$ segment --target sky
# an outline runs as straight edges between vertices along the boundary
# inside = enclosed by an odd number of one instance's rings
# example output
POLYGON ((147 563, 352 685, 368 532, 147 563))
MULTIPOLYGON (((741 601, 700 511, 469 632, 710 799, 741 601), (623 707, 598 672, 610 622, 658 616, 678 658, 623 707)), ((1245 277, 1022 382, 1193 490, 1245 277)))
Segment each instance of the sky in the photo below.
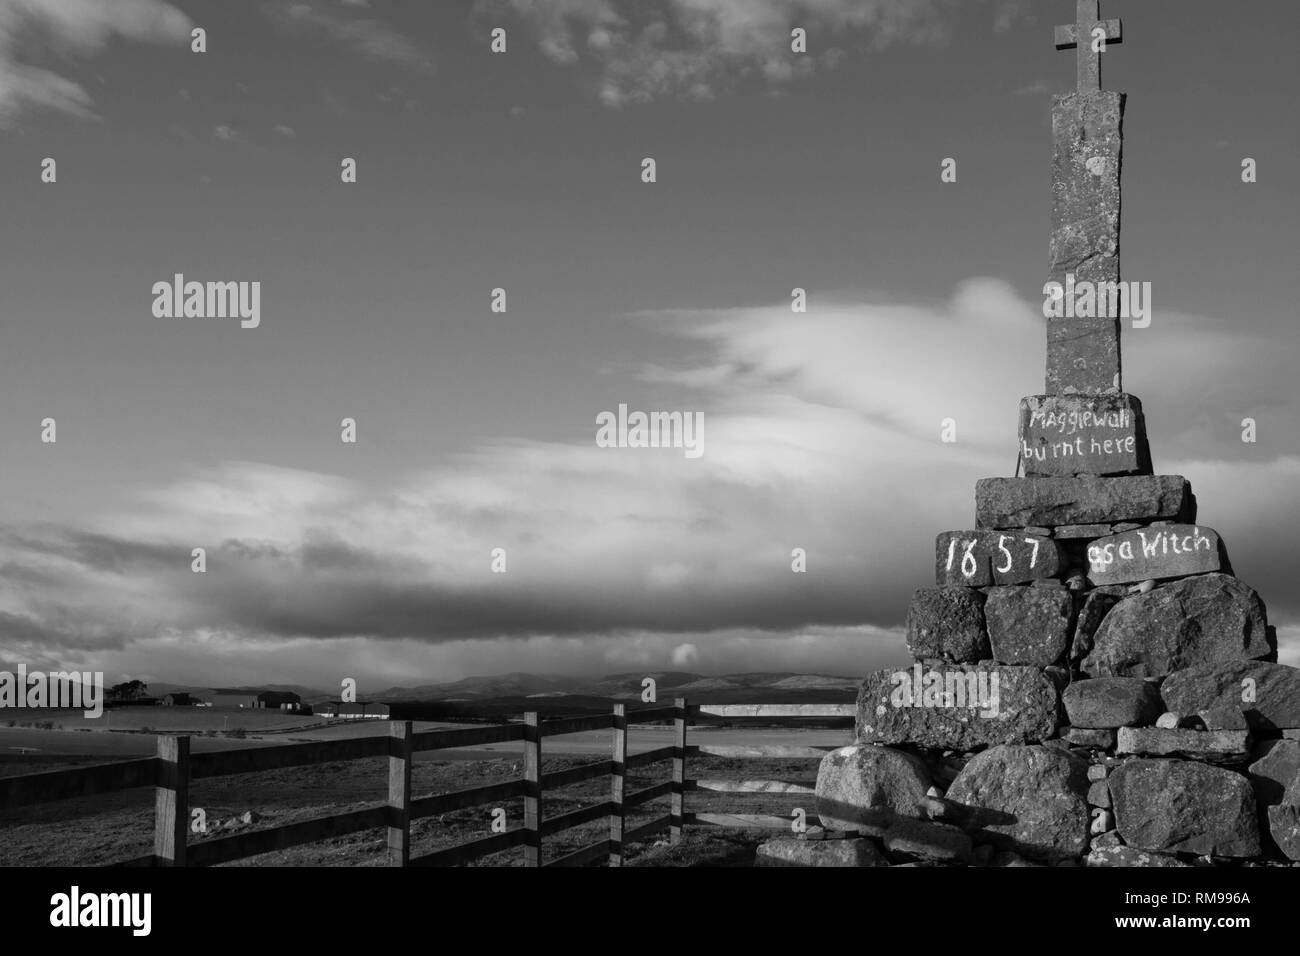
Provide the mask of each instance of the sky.
MULTIPOLYGON (((1014 473, 1018 398, 1042 391, 1053 94, 1074 86, 1074 53, 1054 50, 1053 25, 1074 19, 1069 0, 493 0, 423 3, 388 0, 0 0, 0 624, 0 660, 172 683, 412 684, 508 671, 577 674, 649 670, 786 670, 855 676, 908 659, 901 630, 912 589, 932 584, 935 534, 973 526, 975 480, 1014 473), (261 322, 154 315, 152 286, 179 273, 198 281, 260 281, 261 322), (596 447, 596 417, 619 408, 703 414, 705 451, 596 447), (790 52, 792 28, 807 30, 807 53, 790 52), (791 312, 793 288, 807 290, 808 312, 791 312), (939 181, 944 158, 957 160, 957 182, 939 181), (792 549, 806 549, 807 573, 791 572, 792 549), (957 442, 940 441, 943 419, 957 421, 957 442), (356 160, 356 183, 341 182, 342 159, 356 160), (356 443, 341 441, 342 419, 356 420, 356 443), (206 52, 191 51, 193 28, 206 30, 206 52), (57 161, 57 182, 42 182, 44 158, 57 161), (41 441, 44 419, 56 420, 57 442, 41 441)), ((1287 663, 1300 663, 1300 594, 1293 584, 1300 478, 1296 251, 1300 237, 1294 51, 1300 8, 1285 1, 1103 1, 1103 16, 1123 18, 1124 40, 1104 56, 1103 86, 1125 92, 1123 278, 1152 283, 1152 325, 1123 331, 1125 389, 1143 400, 1156 470, 1190 478, 1204 524, 1222 534, 1237 574, 1262 593, 1287 663), (1244 157, 1258 162, 1258 182, 1241 182, 1244 157), (1241 441, 1244 417, 1257 420, 1258 441, 1241 441)))

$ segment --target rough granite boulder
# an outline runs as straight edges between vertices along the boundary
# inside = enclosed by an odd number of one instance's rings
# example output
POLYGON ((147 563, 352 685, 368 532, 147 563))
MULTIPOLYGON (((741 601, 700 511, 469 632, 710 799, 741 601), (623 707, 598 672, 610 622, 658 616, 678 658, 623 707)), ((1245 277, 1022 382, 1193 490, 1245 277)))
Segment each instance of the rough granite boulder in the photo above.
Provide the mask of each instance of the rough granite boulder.
POLYGON ((1288 784, 1281 801, 1282 805, 1300 805, 1300 774, 1296 774, 1288 784))
POLYGON ((1128 726, 1143 726, 1153 723, 1163 710, 1159 688, 1153 683, 1138 678, 1107 677, 1075 681, 1065 690, 1062 700, 1072 728, 1110 729, 1128 726))
POLYGON ((1109 750, 1115 746, 1116 738, 1115 729, 1094 729, 1069 727, 1064 734, 1064 739, 1072 746, 1100 750, 1109 750))
MULTIPOLYGON (((1094 677, 1105 676, 1147 677, 1165 675, 1177 670, 1226 661, 1259 659, 1275 654, 1264 605, 1257 592, 1234 577, 1216 573, 1187 578, 1125 598, 1108 612, 1095 635, 1092 649, 1082 662, 1081 670, 1094 677)), ((1194 713, 1206 707, 1200 706, 1179 712, 1194 713)))
POLYGON ((1007 529, 1031 526, 1053 527, 1068 525, 1166 520, 1192 523, 1195 519, 1195 500, 1189 483, 1182 476, 1145 476, 1111 477, 1081 476, 1077 477, 1005 478, 987 478, 978 480, 976 488, 976 524, 978 528, 1007 529))
POLYGON ((972 588, 955 586, 918 589, 914 592, 907 617, 907 643, 909 651, 915 660, 934 659, 958 663, 971 663, 990 659, 991 651, 985 624, 985 594, 972 588))
POLYGON ((1238 660, 1188 667, 1170 675, 1160 689, 1167 709, 1182 713, 1196 713, 1224 706, 1241 709, 1253 728, 1274 730, 1300 727, 1300 669, 1270 662, 1238 660))
POLYGON ((1116 754, 1182 755, 1197 759, 1217 760, 1242 759, 1249 753, 1249 731, 1207 731, 1183 728, 1139 727, 1122 727, 1117 732, 1116 754))
POLYGON ((842 867, 858 867, 889 866, 890 863, 870 840, 862 838, 855 839, 810 841, 784 838, 762 843, 756 850, 755 866, 842 867))
POLYGON ((905 752, 873 744, 855 744, 832 751, 821 760, 815 786, 817 814, 823 826, 829 829, 848 831, 859 830, 880 837, 896 817, 920 818, 924 815, 921 807, 932 784, 929 772, 921 759, 905 752))
POLYGON ((1262 806, 1281 805, 1286 790, 1291 781, 1300 775, 1300 741, 1279 739, 1264 741, 1258 744, 1252 756, 1253 760, 1247 771, 1255 790, 1257 801, 1262 806))
POLYGON ((1184 852, 1225 857, 1250 857, 1259 855, 1261 847, 1253 789, 1245 777, 1230 770, 1198 762, 1173 759, 1136 759, 1127 761, 1108 777, 1118 833, 1128 846, 1161 852, 1184 852))
POLYGON ((1275 844, 1289 860, 1300 861, 1300 806, 1292 804, 1291 805, 1270 806, 1267 810, 1267 819, 1271 836, 1275 844))
POLYGON ((1250 724, 1241 707, 1225 704, 1221 704, 1198 712, 1192 719, 1192 725, 1198 729, 1213 730, 1250 730, 1250 724))
POLYGON ((1126 596, 1126 587, 1115 585, 1092 589, 1087 592, 1077 616, 1070 654, 1071 663, 1076 664, 1081 661, 1091 652, 1095 635, 1107 613, 1126 596))
POLYGON ((1057 728, 1058 695, 1052 682, 1037 667, 982 664, 927 667, 917 664, 907 670, 884 669, 870 674, 860 686, 857 704, 856 736, 859 743, 914 744, 924 747, 966 751, 997 744, 1034 742, 1052 738, 1057 728))
POLYGON ((1048 666, 1063 658, 1069 646, 1074 616, 1074 598, 1068 590, 1025 587, 995 587, 990 589, 984 611, 993 659, 1000 663, 1048 666))
POLYGON ((949 824, 898 817, 883 835, 882 841, 890 857, 897 862, 918 861, 969 865, 973 859, 973 844, 971 838, 960 828, 949 824))
POLYGON ((946 798, 970 808, 971 814, 964 827, 979 841, 1035 859, 1054 860, 1080 857, 1087 849, 1089 817, 1086 795, 1088 787, 1086 762, 1060 749, 1037 746, 996 746, 972 758, 948 790, 946 798))

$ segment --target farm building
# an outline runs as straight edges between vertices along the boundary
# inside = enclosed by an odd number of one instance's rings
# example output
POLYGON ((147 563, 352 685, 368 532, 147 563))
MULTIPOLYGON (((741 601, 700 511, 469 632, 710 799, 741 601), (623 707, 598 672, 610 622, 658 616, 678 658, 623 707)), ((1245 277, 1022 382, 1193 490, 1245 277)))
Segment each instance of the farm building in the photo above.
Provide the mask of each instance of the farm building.
POLYGON ((217 689, 214 693, 214 705, 218 707, 249 709, 264 709, 299 710, 302 703, 298 694, 290 692, 263 691, 234 689, 217 689))
POLYGON ((235 689, 215 689, 213 701, 216 707, 240 708, 256 708, 258 704, 258 691, 246 691, 235 689))
POLYGON ((435 702, 412 702, 408 701, 374 702, 349 702, 331 701, 314 707, 317 715, 350 719, 436 720, 446 720, 445 707, 435 702))
POLYGON ((331 701, 318 706, 315 712, 320 715, 350 719, 389 719, 391 710, 387 704, 371 702, 351 702, 331 701))
POLYGON ((258 694, 258 706, 266 708, 295 711, 301 708, 301 700, 298 694, 290 692, 283 692, 267 691, 258 694))
POLYGON ((189 693, 179 692, 167 693, 162 697, 160 702, 162 706, 196 706, 201 703, 198 699, 189 693))

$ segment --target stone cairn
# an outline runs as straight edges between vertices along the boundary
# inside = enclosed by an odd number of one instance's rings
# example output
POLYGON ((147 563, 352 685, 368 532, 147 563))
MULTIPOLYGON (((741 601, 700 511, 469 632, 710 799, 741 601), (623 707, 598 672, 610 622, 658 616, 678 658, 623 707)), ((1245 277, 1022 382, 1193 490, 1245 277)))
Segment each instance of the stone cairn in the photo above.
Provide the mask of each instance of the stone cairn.
MULTIPOLYGON (((1220 536, 1197 522, 1196 501, 1186 478, 1154 474, 1140 401, 1121 390, 1118 317, 1047 319, 1046 391, 1020 404, 1019 445, 1024 477, 982 479, 976 486, 976 529, 942 532, 936 541, 936 586, 915 591, 905 625, 913 668, 875 672, 860 685, 854 744, 827 754, 817 774, 816 807, 821 823, 799 840, 776 840, 759 848, 759 863, 807 865, 1056 865, 1123 866, 1254 865, 1300 861, 1300 669, 1276 664, 1276 639, 1259 594, 1234 576, 1220 536)), ((1118 283, 1123 94, 1100 90, 1100 55, 1090 38, 1120 41, 1119 20, 1100 20, 1098 0, 1078 0, 1078 23, 1057 29, 1057 47, 1078 47, 1078 90, 1054 98, 1052 279, 1118 283)))

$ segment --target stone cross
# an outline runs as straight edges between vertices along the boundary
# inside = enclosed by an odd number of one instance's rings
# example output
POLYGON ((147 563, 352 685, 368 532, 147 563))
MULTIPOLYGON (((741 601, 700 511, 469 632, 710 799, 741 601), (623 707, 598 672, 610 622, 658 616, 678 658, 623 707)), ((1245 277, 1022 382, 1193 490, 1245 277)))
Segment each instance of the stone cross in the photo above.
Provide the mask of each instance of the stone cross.
POLYGON ((1077 0, 1077 23, 1055 27, 1055 42, 1057 50, 1077 48, 1077 90, 1082 91, 1100 91, 1100 51, 1094 50, 1094 32, 1100 28, 1103 32, 1105 43, 1122 43, 1122 25, 1119 19, 1100 20, 1099 0, 1077 0))
MULTIPOLYGON (((1076 282, 1116 284, 1120 279, 1120 190, 1124 94, 1100 89, 1099 52, 1093 52, 1093 31, 1100 28, 1111 42, 1119 42, 1120 21, 1099 21, 1099 0, 1077 0, 1078 23, 1056 29, 1057 47, 1078 47, 1078 89, 1053 98, 1052 230, 1050 248, 1050 279, 1068 290, 1076 282)), ((1046 394, 1051 395, 1079 394, 1090 395, 1116 394, 1122 390, 1118 316, 1090 310, 1077 314, 1071 312, 1047 318, 1046 394)))

